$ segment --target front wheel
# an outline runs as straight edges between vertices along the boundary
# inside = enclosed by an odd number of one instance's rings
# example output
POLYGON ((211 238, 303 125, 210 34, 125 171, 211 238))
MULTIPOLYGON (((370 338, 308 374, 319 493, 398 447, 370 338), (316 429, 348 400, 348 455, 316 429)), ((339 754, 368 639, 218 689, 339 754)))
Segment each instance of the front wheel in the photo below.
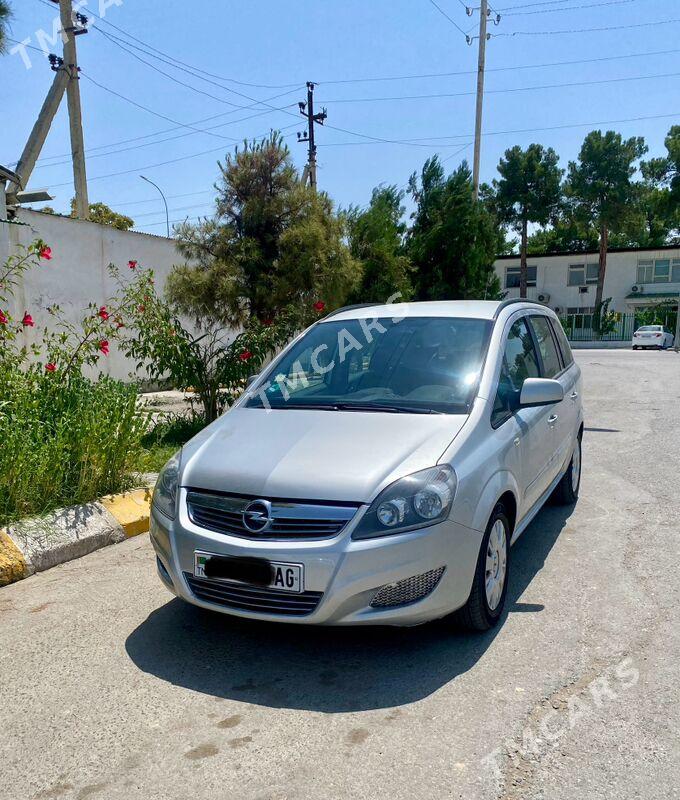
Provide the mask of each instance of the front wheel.
POLYGON ((578 435, 569 465, 565 473, 555 488, 551 499, 557 504, 562 505, 567 505, 574 504, 578 498, 580 486, 582 457, 581 459, 581 436, 578 435))
POLYGON ((511 528, 504 507, 500 504, 495 507, 488 524, 480 549, 471 592, 466 604, 454 614, 455 620, 468 630, 485 631, 496 625, 501 617, 506 598, 509 573, 511 528))

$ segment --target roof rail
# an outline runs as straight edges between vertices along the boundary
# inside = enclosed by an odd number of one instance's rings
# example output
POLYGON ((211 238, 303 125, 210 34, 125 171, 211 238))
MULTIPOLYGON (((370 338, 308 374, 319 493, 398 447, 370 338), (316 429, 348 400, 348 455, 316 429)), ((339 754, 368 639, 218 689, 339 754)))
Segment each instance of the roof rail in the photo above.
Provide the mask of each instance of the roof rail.
POLYGON ((537 306, 541 308, 546 308, 545 304, 540 303, 536 301, 525 298, 513 298, 502 301, 497 308, 494 314, 494 320, 497 319, 501 311, 507 307, 512 305, 521 303, 533 305, 537 306))
POLYGON ((350 305, 339 308, 331 312, 324 317, 323 318, 324 320, 329 319, 343 312, 375 306, 381 306, 386 304, 382 303, 369 302, 371 303, 366 303, 350 305))

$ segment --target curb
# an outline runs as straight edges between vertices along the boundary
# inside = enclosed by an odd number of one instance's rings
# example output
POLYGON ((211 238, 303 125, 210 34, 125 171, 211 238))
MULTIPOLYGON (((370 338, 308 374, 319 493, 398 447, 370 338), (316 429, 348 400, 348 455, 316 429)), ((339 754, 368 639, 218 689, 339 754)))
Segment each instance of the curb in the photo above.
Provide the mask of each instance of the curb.
POLYGON ((22 520, 0 530, 0 586, 8 585, 38 572, 85 555, 96 550, 148 531, 152 487, 145 487, 133 491, 102 498, 98 501, 56 510, 42 517, 22 520))

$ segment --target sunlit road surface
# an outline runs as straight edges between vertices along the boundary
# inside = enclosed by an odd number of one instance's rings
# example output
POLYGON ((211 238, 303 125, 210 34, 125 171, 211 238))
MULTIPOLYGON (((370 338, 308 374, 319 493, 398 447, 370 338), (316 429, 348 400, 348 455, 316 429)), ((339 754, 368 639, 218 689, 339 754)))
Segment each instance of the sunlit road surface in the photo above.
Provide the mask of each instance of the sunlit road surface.
POLYGON ((483 636, 461 635, 440 624, 411 629, 321 629, 248 623, 189 607, 167 594, 156 578, 151 546, 144 535, 0 590, 0 798, 93 798, 292 800, 296 798, 382 798, 416 800, 451 798, 664 798, 680 797, 680 425, 680 356, 662 352, 582 351, 575 354, 584 372, 586 424, 582 493, 575 509, 546 508, 513 549, 507 616, 498 629, 483 636))

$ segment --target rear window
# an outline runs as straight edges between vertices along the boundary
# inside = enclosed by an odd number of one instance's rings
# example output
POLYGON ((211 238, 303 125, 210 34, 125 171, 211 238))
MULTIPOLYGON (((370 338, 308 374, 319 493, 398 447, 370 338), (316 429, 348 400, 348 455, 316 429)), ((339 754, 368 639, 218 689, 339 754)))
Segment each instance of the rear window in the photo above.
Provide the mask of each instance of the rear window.
POLYGON ((570 366, 574 361, 573 356, 569 342, 562 326, 560 322, 556 320, 550 320, 554 332, 561 352, 563 362, 565 367, 570 366))
POLYGON ((562 369, 561 361, 559 357, 555 340, 553 336, 550 324, 547 317, 535 315, 530 317, 530 323, 535 333, 543 366, 543 377, 548 378, 552 378, 558 374, 562 369))
POLYGON ((642 326, 637 330, 643 332, 647 331, 647 332, 651 331, 655 332, 662 331, 662 326, 658 325, 648 325, 646 326, 642 326))

